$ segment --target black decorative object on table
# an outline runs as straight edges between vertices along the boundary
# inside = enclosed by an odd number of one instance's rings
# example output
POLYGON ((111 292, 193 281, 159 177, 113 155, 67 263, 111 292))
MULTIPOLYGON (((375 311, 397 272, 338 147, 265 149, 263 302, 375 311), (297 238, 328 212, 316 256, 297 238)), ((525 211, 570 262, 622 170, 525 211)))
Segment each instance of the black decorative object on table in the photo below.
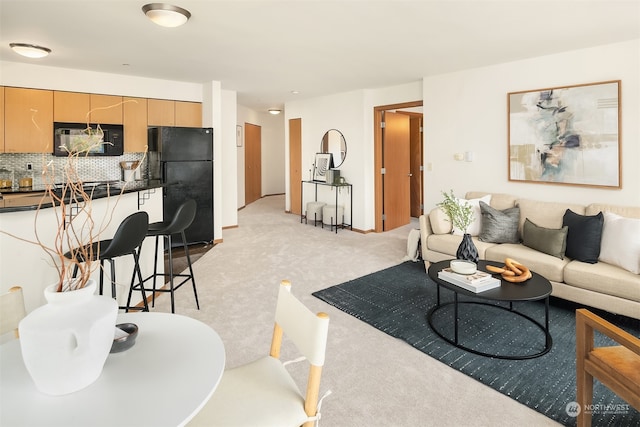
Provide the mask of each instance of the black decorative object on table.
POLYGON ((459 246, 456 253, 456 258, 459 259, 473 262, 477 263, 479 259, 479 256, 476 248, 469 233, 465 233, 459 246))

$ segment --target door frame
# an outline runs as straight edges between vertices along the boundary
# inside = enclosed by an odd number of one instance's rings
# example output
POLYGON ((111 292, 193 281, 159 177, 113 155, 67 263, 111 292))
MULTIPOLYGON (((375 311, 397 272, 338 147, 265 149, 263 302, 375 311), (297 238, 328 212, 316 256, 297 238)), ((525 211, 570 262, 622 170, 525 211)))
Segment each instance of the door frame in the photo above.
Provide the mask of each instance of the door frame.
POLYGON ((378 106, 374 107, 374 188, 375 210, 375 232, 380 232, 384 231, 382 218, 383 210, 383 191, 382 172, 381 174, 383 156, 382 149, 382 112, 390 110, 395 110, 405 108, 419 107, 423 106, 423 100, 378 106))

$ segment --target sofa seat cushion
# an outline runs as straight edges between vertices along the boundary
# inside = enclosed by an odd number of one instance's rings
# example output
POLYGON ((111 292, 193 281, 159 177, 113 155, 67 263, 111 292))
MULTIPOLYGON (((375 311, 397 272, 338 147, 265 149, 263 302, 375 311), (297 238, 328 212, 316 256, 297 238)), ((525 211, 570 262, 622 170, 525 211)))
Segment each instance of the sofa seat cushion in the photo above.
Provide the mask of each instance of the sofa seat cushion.
MULTIPOLYGON (((434 251, 450 255, 455 259, 457 250, 462 240, 462 236, 449 234, 441 234, 437 235, 433 234, 427 237, 427 249, 434 251)), ((497 244, 482 242, 476 237, 472 237, 472 240, 477 249, 478 253, 480 259, 484 259, 486 250, 491 247, 495 246, 497 244)))
POLYGON ((532 271, 540 274, 550 281, 563 282, 563 270, 569 262, 569 258, 562 259, 543 253, 521 244, 499 244, 486 249, 484 259, 503 263, 506 258, 511 258, 526 266, 532 271))
POLYGON ((572 261, 565 267, 564 274, 565 283, 568 285, 635 301, 640 302, 640 276, 613 265, 602 262, 594 264, 585 263, 577 261, 572 261))

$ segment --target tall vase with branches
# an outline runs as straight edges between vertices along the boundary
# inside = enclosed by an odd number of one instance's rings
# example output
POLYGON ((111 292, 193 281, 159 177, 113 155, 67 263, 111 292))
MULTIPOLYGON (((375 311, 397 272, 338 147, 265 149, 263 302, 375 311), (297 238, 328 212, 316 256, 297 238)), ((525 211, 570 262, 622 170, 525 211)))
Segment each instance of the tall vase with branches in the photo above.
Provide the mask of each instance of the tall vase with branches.
MULTIPOLYGON (((112 214, 97 222, 93 215, 92 204, 95 188, 86 189, 78 167, 80 160, 87 157, 102 145, 111 143, 103 141, 104 133, 99 124, 92 128, 89 122, 89 116, 95 109, 87 112, 87 126, 82 133, 71 137, 69 143, 61 148, 67 152, 63 165, 57 167, 53 160, 46 161, 43 154, 41 177, 44 188, 44 194, 40 200, 35 214, 34 229, 35 240, 26 239, 4 230, 0 232, 20 240, 39 245, 57 271, 56 293, 84 288, 99 265, 93 261, 96 257, 93 251, 100 250, 99 246, 93 245, 110 225, 112 214), (53 240, 41 238, 37 226, 41 212, 46 208, 55 214, 55 236, 53 240), (77 267, 77 275, 73 278, 73 274, 77 267)), ((44 133, 38 123, 36 110, 32 110, 32 123, 44 138, 44 133)), ((123 185, 112 212, 116 207, 125 188, 123 185)), ((115 107, 123 103, 99 108, 106 109, 115 107)))
POLYGON ((474 262, 477 262, 479 258, 477 250, 470 235, 467 231, 474 219, 474 214, 472 206, 468 202, 460 200, 454 194, 452 189, 449 193, 442 191, 444 200, 436 205, 447 215, 454 228, 462 230, 463 234, 461 243, 458 248, 456 255, 457 258, 474 262))

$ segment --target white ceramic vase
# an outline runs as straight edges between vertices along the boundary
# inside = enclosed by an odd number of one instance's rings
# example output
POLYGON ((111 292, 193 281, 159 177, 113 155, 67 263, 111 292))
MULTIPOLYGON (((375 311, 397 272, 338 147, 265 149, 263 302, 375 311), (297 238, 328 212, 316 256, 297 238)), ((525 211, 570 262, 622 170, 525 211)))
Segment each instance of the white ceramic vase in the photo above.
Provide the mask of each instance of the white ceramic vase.
POLYGON ((90 280, 84 288, 67 292, 56 292, 56 285, 48 286, 44 292, 47 303, 33 311, 21 321, 19 326, 20 342, 24 363, 38 390, 49 395, 63 395, 85 388, 97 380, 100 375, 114 339, 114 331, 118 309, 117 301, 106 296, 95 295, 96 281, 90 280))

